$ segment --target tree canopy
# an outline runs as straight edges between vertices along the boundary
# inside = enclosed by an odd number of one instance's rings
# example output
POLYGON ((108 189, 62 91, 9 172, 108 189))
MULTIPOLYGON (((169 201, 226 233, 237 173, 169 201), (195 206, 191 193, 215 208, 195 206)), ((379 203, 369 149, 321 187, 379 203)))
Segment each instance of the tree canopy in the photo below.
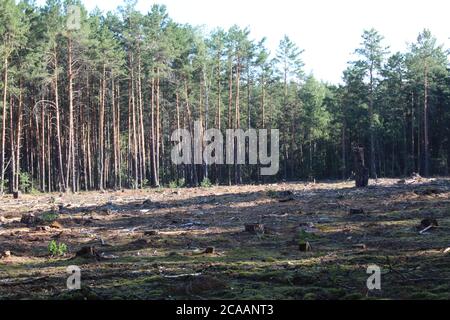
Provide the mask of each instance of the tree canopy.
POLYGON ((136 10, 136 1, 128 1, 115 12, 86 11, 80 1, 49 0, 41 8, 29 1, 0 0, 1 112, 1 187, 14 191, 25 188, 21 181, 32 181, 33 188, 43 191, 86 190, 112 188, 138 188, 174 183, 196 186, 207 180, 218 184, 262 182, 255 166, 244 166, 174 165, 170 160, 171 146, 170 135, 173 130, 183 128, 192 131, 195 121, 200 121, 204 131, 208 128, 263 128, 280 130, 280 173, 263 181, 351 177, 353 169, 352 145, 365 145, 372 176, 400 176, 416 172, 426 175, 448 174, 450 166, 450 85, 448 53, 429 30, 423 30, 405 52, 390 53, 381 34, 373 29, 363 31, 361 44, 355 51, 355 59, 343 73, 343 83, 339 85, 324 83, 304 71, 303 49, 285 35, 275 53, 270 53, 263 39, 253 39, 249 28, 234 26, 228 30, 216 29, 209 33, 198 27, 178 23, 171 18, 165 6, 155 5, 145 14, 136 10), (81 8, 79 29, 73 30, 66 24, 71 4, 81 8))

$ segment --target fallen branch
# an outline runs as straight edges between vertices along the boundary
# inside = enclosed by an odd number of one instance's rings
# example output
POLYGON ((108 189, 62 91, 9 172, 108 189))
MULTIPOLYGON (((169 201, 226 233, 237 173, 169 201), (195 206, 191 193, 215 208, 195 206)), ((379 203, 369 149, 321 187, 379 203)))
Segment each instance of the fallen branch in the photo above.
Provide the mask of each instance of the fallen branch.
POLYGON ((427 231, 433 228, 434 226, 433 225, 429 225, 429 226, 419 232, 420 235, 421 233, 421 235, 425 233, 427 231))
POLYGON ((187 274, 173 275, 161 275, 165 278, 174 279, 188 277, 196 277, 202 275, 201 273, 195 273, 191 274, 187 274))
POLYGON ((450 278, 418 278, 416 279, 403 279, 406 281, 412 282, 429 281, 450 281, 450 278))
POLYGON ((42 276, 44 277, 32 278, 28 278, 24 280, 20 281, 9 281, 14 279, 4 279, 0 280, 0 284, 3 286, 12 286, 28 284, 38 281, 47 279, 49 277, 47 276, 42 276))

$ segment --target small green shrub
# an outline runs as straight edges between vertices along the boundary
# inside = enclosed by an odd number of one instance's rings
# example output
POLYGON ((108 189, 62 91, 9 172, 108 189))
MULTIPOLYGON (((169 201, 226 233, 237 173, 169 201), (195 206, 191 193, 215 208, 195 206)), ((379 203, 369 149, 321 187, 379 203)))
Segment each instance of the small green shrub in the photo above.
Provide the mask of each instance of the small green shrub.
POLYGON ((49 243, 48 248, 48 250, 51 255, 54 256, 64 256, 67 252, 68 248, 66 244, 62 243, 57 243, 57 242, 53 240, 49 243))
POLYGON ((19 172, 19 188, 23 193, 27 193, 31 191, 32 183, 31 179, 29 174, 25 172, 21 172, 20 174, 19 172))
POLYGON ((178 187, 178 185, 176 181, 172 181, 170 182, 169 183, 169 188, 174 189, 178 187))
POLYGON ((181 188, 185 187, 185 180, 184 178, 182 179, 177 180, 179 181, 175 180, 171 181, 169 184, 169 188, 173 189, 177 188, 181 188))
POLYGON ((313 233, 309 233, 304 230, 301 230, 298 235, 298 243, 301 244, 306 244, 304 243, 311 241, 316 240, 320 237, 319 236, 313 233))
POLYGON ((181 188, 185 187, 186 183, 185 179, 183 178, 184 179, 179 179, 178 184, 178 188, 181 188))
POLYGON ((42 194, 42 192, 34 187, 32 185, 30 192, 28 192, 32 195, 38 195, 42 194))
POLYGON ((208 179, 210 178, 204 178, 204 179, 201 183, 201 187, 204 188, 208 188, 212 187, 212 184, 210 180, 208 179))

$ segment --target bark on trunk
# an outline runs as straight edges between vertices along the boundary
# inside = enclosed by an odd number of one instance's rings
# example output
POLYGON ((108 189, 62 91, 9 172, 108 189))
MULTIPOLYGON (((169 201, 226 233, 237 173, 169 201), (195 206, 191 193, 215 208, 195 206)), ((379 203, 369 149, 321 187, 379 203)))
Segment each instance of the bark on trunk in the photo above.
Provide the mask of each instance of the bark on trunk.
POLYGON ((357 188, 363 188, 368 186, 369 175, 369 171, 365 164, 364 153, 364 148, 361 146, 355 146, 353 149, 355 160, 355 183, 357 188))

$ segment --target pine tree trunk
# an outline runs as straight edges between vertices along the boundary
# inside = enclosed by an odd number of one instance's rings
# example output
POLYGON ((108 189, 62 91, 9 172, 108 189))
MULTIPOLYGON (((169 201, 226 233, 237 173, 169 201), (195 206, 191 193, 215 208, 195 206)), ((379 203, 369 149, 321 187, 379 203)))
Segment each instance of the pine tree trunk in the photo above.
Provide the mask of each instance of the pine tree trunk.
POLYGON ((9 192, 12 193, 16 190, 15 177, 15 173, 16 167, 15 162, 15 158, 14 154, 15 154, 14 148, 15 150, 14 141, 15 141, 14 136, 14 125, 13 127, 14 119, 14 107, 13 98, 11 95, 10 100, 10 129, 9 127, 10 133, 10 139, 11 161, 11 170, 10 177, 9 192))
POLYGON ((121 122, 121 118, 120 99, 120 81, 117 85, 117 109, 116 113, 117 117, 117 128, 116 130, 117 134, 116 143, 117 141, 118 162, 118 176, 119 184, 118 186, 120 190, 122 187, 122 160, 123 162, 122 155, 122 146, 120 126, 121 122))
MULTIPOLYGON (((179 95, 177 91, 176 93, 176 129, 179 130, 180 130, 180 116, 179 99, 179 95)), ((177 186, 180 185, 180 178, 181 174, 180 169, 180 165, 177 165, 176 170, 176 176, 177 186)), ((181 152, 181 147, 179 143, 177 146, 177 151, 179 155, 181 152)))
POLYGON ((4 192, 4 186, 5 168, 6 170, 5 161, 5 155, 6 133, 6 125, 7 103, 8 81, 8 59, 9 58, 5 57, 4 62, 4 86, 3 91, 2 126, 2 137, 1 160, 1 164, 0 193, 0 197, 4 192))
POLYGON ((353 149, 354 154, 355 158, 355 183, 357 188, 363 188, 368 186, 369 175, 369 171, 365 164, 364 152, 364 148, 360 146, 355 146, 353 149))
POLYGON ((160 140, 161 125, 160 108, 160 71, 157 67, 156 92, 156 144, 155 165, 156 163, 155 172, 155 183, 156 187, 160 187, 159 169, 160 171, 160 149, 161 145, 160 140))
POLYGON ((63 159, 62 152, 61 126, 60 115, 59 101, 58 78, 58 71, 57 73, 58 65, 57 55, 56 48, 55 44, 54 51, 54 83, 53 81, 54 87, 54 95, 55 99, 54 104, 55 104, 56 122, 58 156, 59 186, 60 192, 66 192, 67 186, 64 175, 63 159))
POLYGON ((40 156, 41 164, 40 162, 41 174, 41 188, 42 192, 46 192, 46 177, 45 146, 45 116, 45 105, 46 104, 42 103, 41 112, 41 121, 40 119, 41 125, 41 131, 40 142, 41 152, 40 156))
POLYGON ((133 67, 134 59, 131 65, 131 99, 132 105, 131 104, 132 115, 132 147, 133 159, 134 179, 134 183, 133 188, 137 190, 139 183, 138 160, 138 154, 137 131, 137 125, 136 112, 135 89, 135 80, 133 67))
POLYGON ((158 182, 157 178, 156 157, 156 135, 155 108, 155 81, 154 77, 152 77, 151 84, 151 169, 152 183, 155 188, 159 182, 158 182))
POLYGON ((14 181, 15 181, 15 188, 14 192, 18 192, 19 190, 20 176, 21 164, 20 166, 21 158, 20 156, 21 152, 22 133, 23 111, 23 84, 22 79, 20 79, 19 88, 19 100, 18 121, 17 125, 16 148, 16 162, 15 160, 16 165, 14 181))
POLYGON ((139 137, 140 145, 140 170, 141 188, 145 187, 144 186, 144 182, 146 174, 146 161, 145 140, 145 136, 143 116, 143 104, 142 91, 141 68, 140 54, 139 52, 138 69, 138 93, 139 105, 138 109, 139 115, 139 128, 140 133, 139 137))
MULTIPOLYGON (((187 116, 187 120, 190 134, 193 136, 194 129, 193 126, 193 122, 192 113, 190 108, 188 87, 186 78, 185 80, 184 78, 184 87, 186 106, 187 116)), ((196 185, 198 181, 198 178, 193 154, 192 152, 191 158, 191 162, 188 167, 189 167, 189 184, 192 185, 196 185)), ((193 151, 194 149, 194 139, 192 139, 191 143, 191 147, 193 151)))
MULTIPOLYGON (((265 100, 266 100, 265 93, 266 95, 265 88, 265 81, 264 70, 262 70, 261 81, 261 129, 266 129, 266 111, 265 100)), ((261 176, 261 166, 259 162, 258 161, 257 170, 257 183, 260 183, 262 178, 262 180, 263 184, 265 180, 265 176, 261 176)), ((258 150, 259 152, 259 148, 258 146, 258 150)))
POLYGON ((342 153, 342 178, 344 181, 347 177, 346 160, 346 134, 345 136, 346 130, 346 125, 345 121, 344 121, 342 129, 342 139, 341 143, 342 153))
POLYGON ((429 152, 429 142, 428 121, 428 92, 429 88, 428 77, 428 67, 429 66, 425 65, 424 84, 424 118, 423 122, 424 126, 424 171, 426 177, 428 177, 430 173, 429 166, 430 159, 429 152))
POLYGON ((415 102, 414 97, 414 93, 412 90, 411 95, 411 138, 411 156, 412 168, 412 172, 417 172, 416 170, 415 151, 415 142, 414 125, 415 115, 414 117, 415 102))
MULTIPOLYGON (((235 129, 240 129, 240 57, 238 56, 237 60, 236 81, 236 92, 235 113, 235 129)), ((237 151, 240 147, 239 142, 239 138, 238 141, 234 144, 235 148, 235 184, 241 184, 241 167, 237 162, 237 151)))
MULTIPOLYGON (((217 109, 216 114, 217 112, 217 118, 216 127, 220 132, 221 130, 221 124, 222 120, 221 115, 221 84, 221 64, 220 53, 218 54, 217 75, 217 109)), ((220 165, 215 164, 214 166, 214 170, 215 182, 218 183, 221 181, 222 169, 221 171, 222 166, 220 165)))
MULTIPOLYGON (((230 56, 229 63, 229 93, 228 104, 229 102, 228 111, 228 128, 226 129, 231 129, 232 127, 233 122, 232 115, 233 93, 233 69, 231 57, 230 56)), ((228 184, 231 185, 231 165, 227 165, 228 167, 228 184)), ((228 158, 227 161, 228 163, 228 158)))
POLYGON ((52 155, 51 150, 51 141, 52 131, 51 120, 51 116, 50 112, 48 112, 47 117, 47 170, 48 188, 48 192, 51 193, 52 191, 52 174, 51 159, 52 155))
POLYGON ((118 177, 119 173, 118 158, 118 141, 117 136, 118 138, 117 125, 117 113, 115 99, 115 90, 116 90, 114 78, 113 77, 111 81, 112 83, 111 96, 112 106, 112 114, 113 120, 112 118, 113 126, 113 143, 114 165, 114 189, 117 190, 118 186, 118 177))
POLYGON ((76 183, 75 160, 75 148, 74 125, 74 116, 73 93, 73 80, 74 76, 73 73, 72 58, 72 41, 69 35, 68 42, 68 86, 69 118, 69 148, 68 165, 66 181, 66 185, 69 185, 70 180, 72 184, 71 188, 72 192, 76 192, 76 183))
POLYGON ((99 122, 98 132, 99 142, 99 167, 98 171, 99 183, 99 189, 102 190, 104 189, 104 164, 105 160, 104 151, 104 128, 105 106, 105 102, 106 80, 106 67, 104 63, 103 67, 102 76, 100 83, 100 99, 99 122))
POLYGON ((373 106, 374 108, 373 86, 374 88, 373 79, 373 64, 370 69, 370 84, 369 107, 369 119, 370 123, 369 127, 370 135, 370 174, 371 177, 376 179, 377 175, 375 163, 375 152, 374 121, 374 113, 373 106))
MULTIPOLYGON (((203 70, 203 76, 204 80, 203 80, 205 88, 205 118, 203 130, 204 130, 203 133, 208 130, 209 114, 209 88, 208 81, 205 70, 203 70)), ((204 168, 204 172, 205 178, 209 178, 209 165, 205 162, 204 168)), ((203 139, 201 140, 204 141, 203 139)), ((203 138, 203 134, 202 137, 203 138)))

